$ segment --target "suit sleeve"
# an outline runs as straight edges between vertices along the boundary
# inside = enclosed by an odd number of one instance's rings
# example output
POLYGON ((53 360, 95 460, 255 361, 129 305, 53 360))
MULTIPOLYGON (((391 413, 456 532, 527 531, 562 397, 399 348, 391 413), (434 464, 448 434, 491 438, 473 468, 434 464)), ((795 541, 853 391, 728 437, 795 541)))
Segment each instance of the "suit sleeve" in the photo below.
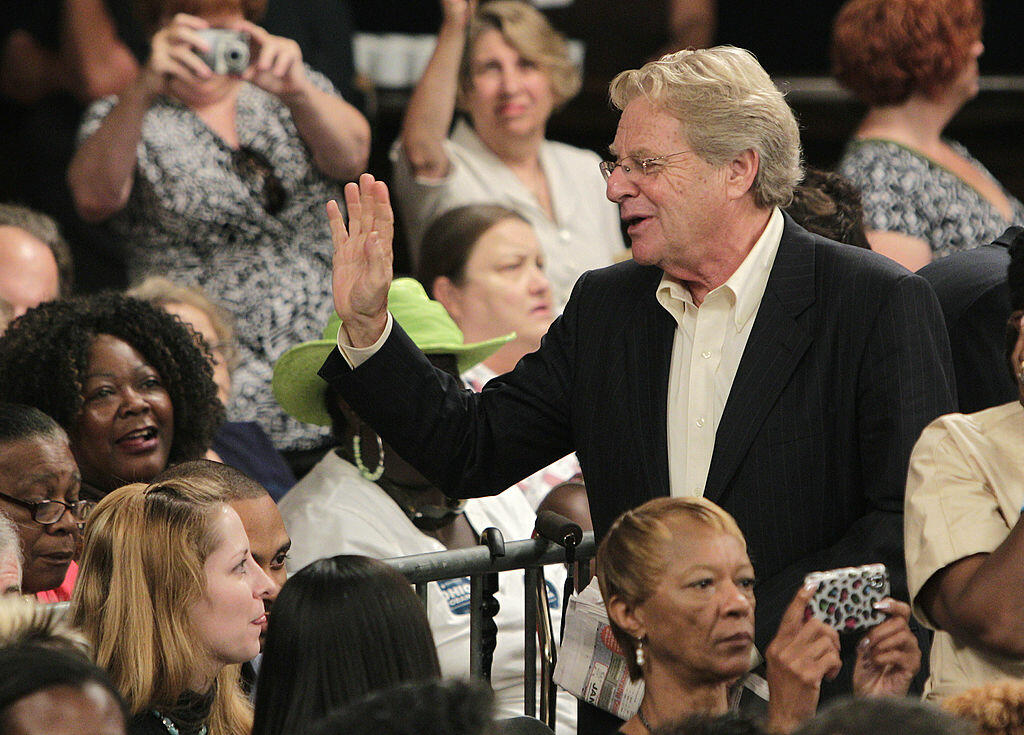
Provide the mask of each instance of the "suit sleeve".
POLYGON ((355 369, 351 369, 335 348, 319 372, 366 422, 404 458, 450 497, 475 497, 497 494, 573 450, 571 403, 576 347, 575 325, 585 276, 580 279, 564 314, 555 320, 538 351, 525 357, 511 373, 491 380, 479 394, 466 390, 459 379, 433 366, 397 323, 379 352, 355 369))

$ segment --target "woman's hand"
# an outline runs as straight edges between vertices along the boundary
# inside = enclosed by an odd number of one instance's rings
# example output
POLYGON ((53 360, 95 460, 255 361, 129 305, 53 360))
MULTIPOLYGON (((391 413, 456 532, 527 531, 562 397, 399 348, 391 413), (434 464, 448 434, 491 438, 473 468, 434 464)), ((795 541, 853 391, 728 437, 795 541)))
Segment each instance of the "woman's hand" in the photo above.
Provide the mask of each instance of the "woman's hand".
POLYGON ((826 678, 833 679, 841 668, 839 636, 835 630, 816 618, 804 619, 804 611, 815 589, 805 587, 798 591, 783 616, 778 632, 766 651, 767 677, 770 693, 768 712, 768 730, 787 734, 815 714, 819 698, 821 681, 826 678))
POLYGON ((375 180, 371 174, 363 173, 358 184, 347 183, 344 190, 349 219, 347 228, 337 203, 332 200, 326 204, 334 247, 333 264, 333 291, 335 308, 353 347, 371 346, 382 334, 387 321, 387 297, 392 277, 392 246, 394 217, 386 184, 375 180))
POLYGON ((248 33, 255 47, 255 59, 242 75, 243 79, 284 101, 288 98, 308 92, 310 83, 306 75, 300 47, 294 40, 272 35, 263 28, 248 21, 241 21, 231 26, 236 29, 248 33))
POLYGON ((174 78, 193 85, 211 77, 213 73, 197 54, 209 51, 209 45, 196 31, 210 27, 204 19, 186 14, 179 13, 153 36, 149 58, 141 73, 139 80, 146 92, 153 96, 168 93, 170 83, 174 78))
POLYGON ((906 695, 912 680, 921 667, 921 652, 916 639, 909 627, 910 608, 908 604, 891 598, 886 598, 878 604, 878 609, 890 615, 886 620, 870 629, 858 645, 856 662, 853 675, 853 691, 856 696, 890 696, 901 697, 906 695))
POLYGON ((475 14, 477 4, 476 0, 441 0, 443 17, 442 21, 442 25, 452 29, 465 30, 471 17, 475 14))

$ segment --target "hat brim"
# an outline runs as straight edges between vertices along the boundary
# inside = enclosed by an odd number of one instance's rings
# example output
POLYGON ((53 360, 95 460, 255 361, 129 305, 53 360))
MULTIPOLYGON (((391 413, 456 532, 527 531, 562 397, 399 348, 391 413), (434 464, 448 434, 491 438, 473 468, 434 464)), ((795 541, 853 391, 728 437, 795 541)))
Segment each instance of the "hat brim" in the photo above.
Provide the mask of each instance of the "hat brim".
MULTIPOLYGON (((298 345, 287 350, 275 364, 272 382, 272 388, 275 398, 286 413, 301 422, 330 427, 332 422, 326 408, 325 398, 327 383, 317 373, 336 344, 334 340, 317 340, 298 345)), ((431 343, 418 345, 425 354, 454 354, 460 374, 482 362, 515 337, 514 333, 480 342, 469 344, 431 343)))
POLYGON ((327 383, 318 375, 318 371, 336 344, 330 340, 318 340, 301 344, 287 350, 279 359, 275 365, 272 380, 272 388, 275 398, 286 413, 301 422, 325 426, 331 425, 331 419, 326 409, 325 398, 327 383))

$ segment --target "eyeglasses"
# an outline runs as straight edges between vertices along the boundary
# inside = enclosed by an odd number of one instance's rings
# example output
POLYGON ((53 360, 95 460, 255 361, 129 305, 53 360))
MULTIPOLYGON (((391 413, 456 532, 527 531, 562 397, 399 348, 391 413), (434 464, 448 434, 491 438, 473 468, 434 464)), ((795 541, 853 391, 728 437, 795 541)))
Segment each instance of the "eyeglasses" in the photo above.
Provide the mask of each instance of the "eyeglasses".
POLYGON ((261 153, 247 146, 243 146, 232 151, 231 161, 238 175, 260 199, 261 206, 269 215, 276 215, 282 210, 287 200, 287 193, 281 180, 276 174, 270 161, 261 153))
POLYGON ((692 151, 688 150, 639 160, 632 157, 627 157, 617 161, 603 161, 598 165, 605 179, 609 179, 616 168, 620 168, 628 181, 636 181, 641 177, 655 173, 660 165, 666 160, 692 151))
POLYGON ((84 524, 96 504, 94 501, 80 500, 70 504, 61 501, 49 500, 34 502, 25 501, 0 492, 0 497, 10 502, 28 509, 32 512, 32 517, 34 521, 42 525, 51 525, 60 521, 66 511, 70 511, 80 528, 84 524))

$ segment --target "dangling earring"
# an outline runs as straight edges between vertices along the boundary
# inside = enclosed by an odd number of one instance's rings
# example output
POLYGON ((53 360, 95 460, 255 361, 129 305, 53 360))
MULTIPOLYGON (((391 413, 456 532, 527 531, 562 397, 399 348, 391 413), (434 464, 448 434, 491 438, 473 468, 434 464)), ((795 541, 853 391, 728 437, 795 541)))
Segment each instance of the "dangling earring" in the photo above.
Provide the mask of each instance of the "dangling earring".
POLYGON ((371 471, 366 467, 362 460, 361 451, 361 438, 358 432, 352 438, 353 457, 355 464, 361 476, 371 482, 375 482, 381 478, 384 472, 384 453, 382 440, 379 435, 375 435, 376 437, 378 452, 378 463, 376 469, 371 471))
POLYGON ((642 668, 645 662, 645 655, 643 649, 643 638, 637 638, 635 653, 635 661, 638 668, 642 668))

